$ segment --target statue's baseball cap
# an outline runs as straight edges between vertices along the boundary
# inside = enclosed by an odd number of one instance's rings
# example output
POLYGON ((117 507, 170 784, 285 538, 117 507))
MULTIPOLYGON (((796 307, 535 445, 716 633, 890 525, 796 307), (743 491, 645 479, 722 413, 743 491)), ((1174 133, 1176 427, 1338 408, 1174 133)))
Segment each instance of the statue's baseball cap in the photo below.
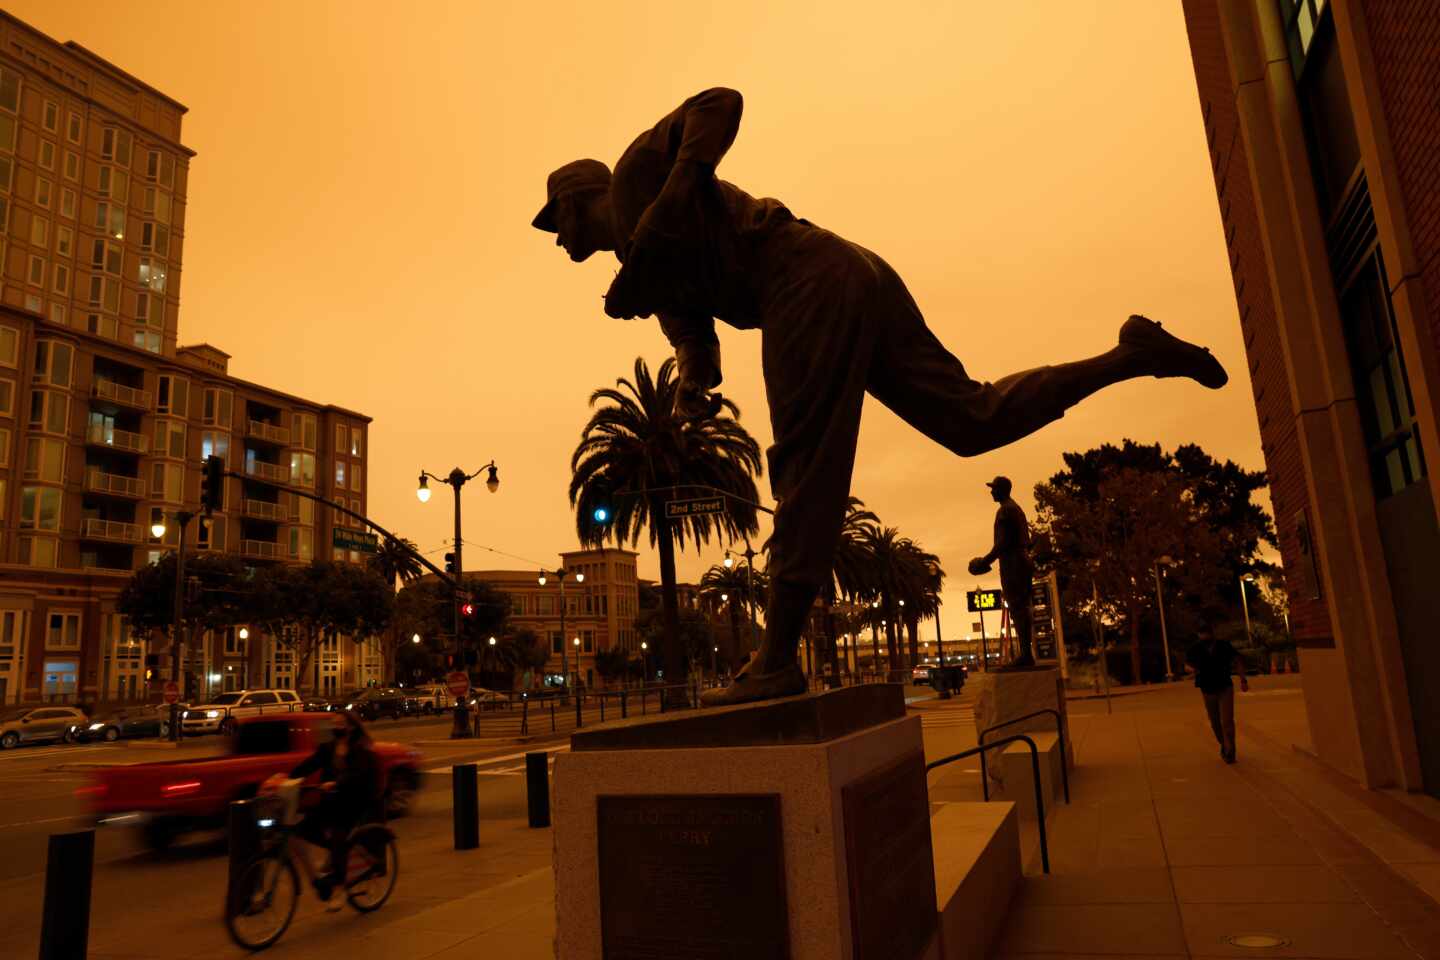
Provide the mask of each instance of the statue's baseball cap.
POLYGON ((1008 495, 1012 489, 1012 483, 1009 478, 1002 476, 997 476, 996 478, 986 483, 987 487, 1000 492, 1004 495, 1008 495))
POLYGON ((600 191, 608 189, 611 181, 611 172, 605 163, 593 159, 582 159, 568 163, 552 172, 547 179, 547 201, 532 221, 532 226, 547 232, 557 232, 557 226, 554 220, 554 205, 557 197, 566 193, 584 191, 600 191))

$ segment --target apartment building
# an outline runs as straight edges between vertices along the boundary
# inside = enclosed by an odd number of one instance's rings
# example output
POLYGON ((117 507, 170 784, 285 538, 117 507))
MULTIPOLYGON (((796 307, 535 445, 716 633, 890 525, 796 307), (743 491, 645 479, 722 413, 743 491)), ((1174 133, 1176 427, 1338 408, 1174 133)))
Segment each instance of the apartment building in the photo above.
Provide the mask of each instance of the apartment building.
POLYGON ((1440 114, 1440 18, 1429 0, 1183 0, 1184 15, 1235 290, 1278 530, 1312 741, 1321 759, 1368 786, 1440 793, 1440 703, 1434 695, 1440 652, 1434 637, 1440 606, 1434 573, 1440 568, 1440 474, 1428 468, 1440 449, 1440 114))
MULTIPOLYGON (((368 416, 231 377, 226 353, 210 345, 177 346, 188 173, 195 154, 180 141, 185 106, 74 43, 61 44, 0 11, 0 704, 48 699, 89 702, 146 698, 146 684, 169 676, 145 665, 152 645, 134 637, 114 609, 114 599, 132 572, 178 544, 177 512, 199 510, 199 464, 214 454, 244 478, 226 479, 223 512, 189 525, 186 551, 224 551, 256 564, 361 556, 331 549, 333 531, 349 521, 289 491, 306 489, 364 513, 368 416)), ((211 637, 186 655, 187 698, 250 685, 293 685, 332 690, 380 679, 375 644, 334 643, 314 659, 314 677, 296 678, 289 650, 256 630, 211 637)))

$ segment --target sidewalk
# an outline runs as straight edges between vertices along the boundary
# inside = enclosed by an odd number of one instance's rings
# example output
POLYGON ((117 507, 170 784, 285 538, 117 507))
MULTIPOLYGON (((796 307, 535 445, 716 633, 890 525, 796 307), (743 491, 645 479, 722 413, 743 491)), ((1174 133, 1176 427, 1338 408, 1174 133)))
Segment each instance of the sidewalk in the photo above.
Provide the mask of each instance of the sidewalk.
MULTIPOLYGON (((1071 780, 1073 805, 1059 807, 1049 821, 1052 875, 1040 875, 1034 860, 993 955, 1002 960, 1120 956, 1155 958, 1268 956, 1373 960, 1440 958, 1440 907, 1417 883, 1338 826, 1332 816, 1355 818, 1364 805, 1329 783, 1284 741, 1304 733, 1303 706, 1298 694, 1271 694, 1269 684, 1256 684, 1256 695, 1238 700, 1239 761, 1234 767, 1221 763, 1197 696, 1187 688, 1127 704, 1113 713, 1071 714, 1079 762, 1071 780), (1249 936, 1284 942, 1267 948, 1239 946, 1234 941, 1249 936)), ((1396 830, 1388 836, 1397 853, 1438 858, 1440 854, 1396 830)))

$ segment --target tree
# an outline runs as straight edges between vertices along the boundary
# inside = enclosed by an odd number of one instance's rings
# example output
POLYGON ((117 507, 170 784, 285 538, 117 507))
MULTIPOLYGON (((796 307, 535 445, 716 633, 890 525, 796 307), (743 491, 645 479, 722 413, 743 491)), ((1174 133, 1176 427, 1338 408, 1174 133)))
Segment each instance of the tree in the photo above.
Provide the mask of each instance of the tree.
MULTIPOLYGON (((457 649, 454 634, 454 598, 449 585, 435 578, 419 578, 405 585, 396 597, 396 618, 399 637, 420 635, 433 660, 432 672, 439 673, 457 649)), ((467 594, 475 609, 471 616, 461 618, 460 650, 469 652, 477 663, 496 664, 498 668, 530 662, 533 656, 508 644, 504 654, 489 651, 489 637, 496 636, 498 647, 501 639, 506 636, 511 605, 509 595, 482 580, 471 578, 460 581, 460 591, 467 594)))
POLYGON ((614 646, 596 652, 594 662, 596 671, 607 684, 627 675, 629 664, 629 656, 627 652, 614 646))
MULTIPOLYGON (((418 578, 425 571, 418 558, 416 544, 405 538, 386 537, 369 559, 369 565, 394 592, 397 579, 403 584, 418 578)), ((397 651, 402 638, 398 623, 392 620, 390 628, 385 632, 382 653, 384 674, 391 681, 397 680, 396 663, 397 651)))
POLYGON ((278 564, 260 570, 255 574, 253 619, 263 623, 274 640, 291 648, 295 657, 297 689, 310 690, 311 664, 322 640, 345 634, 358 643, 387 629, 394 614, 395 595, 374 570, 352 564, 317 560, 305 566, 278 564))
POLYGON ((859 542, 868 556, 868 585, 872 596, 880 602, 879 615, 884 622, 891 673, 904 669, 904 662, 898 644, 899 618, 903 609, 901 602, 920 601, 923 567, 920 558, 926 555, 908 538, 902 537, 896 528, 867 524, 860 531, 859 542))
POLYGON ((768 577, 763 570, 750 571, 737 562, 730 569, 721 564, 715 564, 703 574, 700 581, 701 597, 712 610, 723 612, 728 620, 730 641, 726 650, 726 660, 741 658, 742 651, 749 651, 751 647, 748 621, 744 640, 741 631, 741 620, 750 620, 749 607, 752 591, 755 599, 764 597, 768 589, 768 577))
POLYGON ((589 398, 592 413, 572 457, 569 496, 576 513, 578 537, 584 545, 599 546, 611 538, 618 544, 637 543, 642 529, 648 530, 650 542, 659 552, 663 603, 664 641, 660 645, 669 678, 683 679, 684 650, 680 642, 681 625, 676 587, 675 546, 683 549, 688 537, 699 546, 716 534, 730 541, 759 532, 754 505, 758 498, 754 477, 763 471, 759 445, 739 423, 740 409, 727 399, 717 416, 693 420, 677 417, 673 411, 678 386, 673 358, 664 361, 653 379, 643 358, 636 358, 633 379, 618 379, 615 388, 596 389, 589 398), (665 514, 665 501, 682 495, 705 495, 695 487, 709 487, 727 493, 725 513, 669 521, 665 514), (595 520, 596 507, 605 507, 610 515, 604 522, 595 520))
MULTIPOLYGON (((1267 567, 1254 556, 1260 543, 1274 543, 1271 520, 1250 496, 1264 484, 1263 474, 1216 461, 1193 444, 1167 455, 1158 445, 1141 445, 1127 439, 1120 448, 1109 444, 1085 452, 1064 454, 1066 469, 1036 487, 1036 533, 1032 552, 1040 572, 1055 570, 1059 575, 1064 613, 1074 619, 1091 614, 1092 591, 1099 593, 1099 608, 1093 612, 1105 623, 1123 623, 1129 632, 1132 679, 1141 681, 1146 661, 1159 666, 1158 649, 1146 652, 1143 636, 1159 634, 1154 582, 1161 559, 1170 558, 1163 571, 1167 627, 1172 638, 1187 636, 1200 626, 1226 620, 1239 606, 1238 573, 1267 567)), ((1076 622, 1071 628, 1086 634, 1090 626, 1076 622)))

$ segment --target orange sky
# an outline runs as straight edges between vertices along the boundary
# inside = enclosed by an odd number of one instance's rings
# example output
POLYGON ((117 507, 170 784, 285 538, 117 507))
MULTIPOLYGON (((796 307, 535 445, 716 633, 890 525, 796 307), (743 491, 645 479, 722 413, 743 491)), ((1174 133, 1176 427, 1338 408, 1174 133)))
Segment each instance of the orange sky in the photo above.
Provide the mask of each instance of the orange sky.
MULTIPOLYGON (((901 273, 935 331, 979 379, 1106 350, 1125 315, 1139 311, 1212 348, 1233 374, 1228 388, 1212 393, 1187 382, 1144 380, 1113 388, 1027 440, 979 459, 956 459, 873 402, 867 404, 853 491, 883 518, 940 555, 950 575, 945 597, 946 637, 965 632, 966 559, 988 550, 993 509, 982 480, 1007 473, 1028 512, 1033 484, 1058 470, 1061 453, 1127 437, 1171 446, 1192 441, 1252 468, 1261 468, 1258 432, 1179 4, 1145 0, 944 3, 437 3, 402 5, 374 2, 12 0, 5 8, 58 40, 75 40, 189 106, 183 141, 198 153, 192 164, 181 302, 181 342, 207 341, 233 354, 232 374, 373 415, 369 475, 372 516, 438 557, 451 530, 448 496, 420 506, 414 495, 416 473, 499 462, 503 486, 493 497, 478 482, 465 490, 466 567, 525 567, 475 544, 549 564, 575 541, 565 485, 589 390, 627 372, 638 354, 657 366, 669 349, 655 322, 605 318, 600 299, 616 267, 607 254, 577 267, 530 225, 551 168, 582 155, 613 162, 631 139, 687 96, 710 85, 734 86, 746 96, 744 124, 720 175, 880 253, 901 273)), ((727 393, 762 446, 771 441, 759 363, 759 334, 720 327, 727 393)), ((681 554, 680 577, 695 578, 723 552, 681 554)), ((641 576, 659 575, 647 546, 641 576)))

